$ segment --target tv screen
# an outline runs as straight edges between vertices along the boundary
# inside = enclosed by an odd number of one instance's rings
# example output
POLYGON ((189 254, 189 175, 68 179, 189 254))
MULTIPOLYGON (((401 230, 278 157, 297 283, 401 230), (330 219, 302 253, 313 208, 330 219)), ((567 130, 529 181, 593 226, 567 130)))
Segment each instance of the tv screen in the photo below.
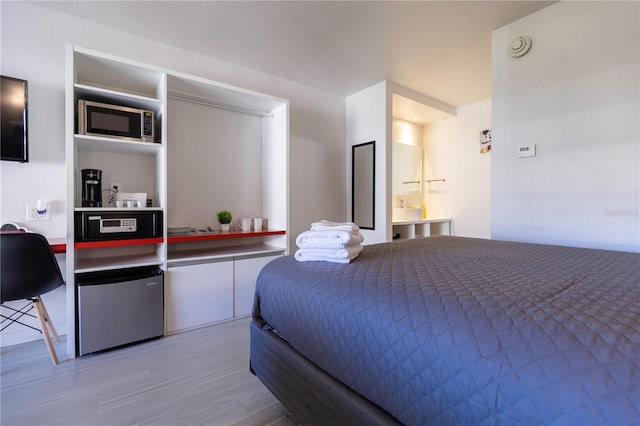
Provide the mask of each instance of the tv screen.
POLYGON ((0 142, 1 160, 28 162, 27 88, 27 81, 15 78, 4 76, 0 76, 1 85, 0 90, 1 103, 0 108, 1 138, 0 142))

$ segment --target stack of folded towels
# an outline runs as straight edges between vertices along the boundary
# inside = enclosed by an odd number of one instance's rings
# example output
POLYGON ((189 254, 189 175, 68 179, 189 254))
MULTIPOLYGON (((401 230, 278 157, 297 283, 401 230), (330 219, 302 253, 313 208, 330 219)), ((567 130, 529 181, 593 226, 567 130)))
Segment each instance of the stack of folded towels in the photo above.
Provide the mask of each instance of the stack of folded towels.
POLYGON ((348 263, 359 255, 363 248, 361 244, 364 240, 359 227, 351 222, 334 222, 323 220, 312 224, 311 229, 300 234, 296 239, 296 243, 299 248, 295 254, 295 259, 301 262, 310 261, 322 261, 340 263, 348 263))

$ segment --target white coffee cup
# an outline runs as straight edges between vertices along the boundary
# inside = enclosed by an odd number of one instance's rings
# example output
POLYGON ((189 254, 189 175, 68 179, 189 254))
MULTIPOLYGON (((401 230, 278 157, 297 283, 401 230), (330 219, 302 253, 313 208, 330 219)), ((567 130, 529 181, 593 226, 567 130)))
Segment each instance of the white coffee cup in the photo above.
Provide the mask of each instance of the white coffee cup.
POLYGON ((116 203, 116 207, 118 208, 122 208, 123 206, 123 201, 121 200, 117 200, 116 203))
POLYGON ((241 218, 241 227, 242 231, 250 231, 251 229, 252 219, 250 218, 241 218))
POLYGON ((138 208, 142 208, 145 207, 145 202, 140 200, 136 201, 136 204, 138 208))
POLYGON ((261 231, 262 229, 262 218, 254 218, 253 220, 254 226, 254 230, 257 231, 261 231))
POLYGON ((135 206, 135 201, 133 200, 126 200, 126 206, 129 208, 134 208, 135 206))

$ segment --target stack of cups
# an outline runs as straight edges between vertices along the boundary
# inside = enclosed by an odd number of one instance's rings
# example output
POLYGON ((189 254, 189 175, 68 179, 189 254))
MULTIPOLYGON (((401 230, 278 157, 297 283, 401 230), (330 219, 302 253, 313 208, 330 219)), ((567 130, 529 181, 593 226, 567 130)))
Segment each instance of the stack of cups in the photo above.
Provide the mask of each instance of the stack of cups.
POLYGON ((262 231, 264 227, 267 228, 267 218, 247 218, 245 217, 240 219, 240 224, 242 231, 251 231, 252 229, 256 232, 262 231))

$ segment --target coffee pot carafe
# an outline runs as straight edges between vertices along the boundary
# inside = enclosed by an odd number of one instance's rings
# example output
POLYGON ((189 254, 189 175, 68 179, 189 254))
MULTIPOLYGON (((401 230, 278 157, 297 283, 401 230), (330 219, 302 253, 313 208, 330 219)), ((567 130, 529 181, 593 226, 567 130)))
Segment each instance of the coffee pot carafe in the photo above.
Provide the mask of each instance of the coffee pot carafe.
POLYGON ((101 185, 102 171, 98 169, 81 169, 82 179, 82 207, 102 207, 102 199, 101 194, 102 190, 101 185))

